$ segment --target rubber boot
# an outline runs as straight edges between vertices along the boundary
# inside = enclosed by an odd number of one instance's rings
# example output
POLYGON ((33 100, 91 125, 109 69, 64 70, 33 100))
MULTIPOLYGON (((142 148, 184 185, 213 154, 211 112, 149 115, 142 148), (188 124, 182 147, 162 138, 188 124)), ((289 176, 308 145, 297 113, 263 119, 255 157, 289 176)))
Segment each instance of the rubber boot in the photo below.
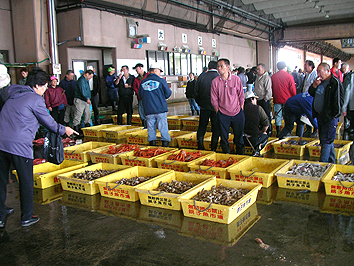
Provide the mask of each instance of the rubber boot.
POLYGON ((281 131, 281 126, 276 126, 276 127, 277 137, 281 131))
POLYGON ((162 147, 169 147, 169 142, 167 141, 162 141, 162 147))
POLYGON ((198 150, 204 150, 204 146, 203 139, 199 139, 197 140, 198 150))
POLYGON ((200 115, 200 111, 198 110, 196 110, 196 114, 199 116, 200 115))
POLYGON ((127 114, 127 124, 130 125, 131 125, 132 115, 133 114, 127 114))
POLYGON ((192 116, 196 115, 195 114, 195 110, 190 111, 192 112, 192 116))
POLYGON ((86 123, 85 126, 85 128, 90 127, 92 125, 90 123, 86 123))
POLYGON ((147 127, 147 121, 146 120, 142 120, 142 124, 145 130, 147 127))
POLYGON ((79 126, 79 125, 75 126, 74 125, 74 130, 79 133, 79 136, 82 136, 83 134, 83 133, 80 127, 79 126))
POLYGON ((151 140, 153 141, 149 141, 149 145, 152 146, 156 146, 156 140, 151 140))

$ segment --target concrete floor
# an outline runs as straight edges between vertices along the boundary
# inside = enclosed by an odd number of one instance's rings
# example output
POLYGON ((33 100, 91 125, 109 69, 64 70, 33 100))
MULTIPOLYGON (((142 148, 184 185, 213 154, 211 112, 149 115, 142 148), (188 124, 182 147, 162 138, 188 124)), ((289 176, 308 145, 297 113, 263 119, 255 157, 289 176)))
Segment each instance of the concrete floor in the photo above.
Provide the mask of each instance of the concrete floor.
MULTIPOLYGON (((38 223, 26 229, 20 227, 20 210, 18 196, 18 184, 14 178, 8 187, 7 204, 15 209, 15 214, 9 217, 5 229, 0 230, 0 265, 158 265, 314 265, 350 265, 354 258, 354 199, 348 199, 326 196, 323 187, 316 193, 301 194, 293 190, 278 188, 276 184, 259 192, 257 202, 230 225, 224 225, 184 217, 182 212, 172 211, 143 206, 138 203, 132 203, 105 198, 98 195, 90 196, 64 191, 58 186, 43 190, 35 189, 35 212, 41 219, 38 223), (254 241, 259 238, 270 247, 266 250, 254 241)), ((168 108, 175 110, 173 114, 187 113, 190 109, 185 103, 173 104, 168 108)))

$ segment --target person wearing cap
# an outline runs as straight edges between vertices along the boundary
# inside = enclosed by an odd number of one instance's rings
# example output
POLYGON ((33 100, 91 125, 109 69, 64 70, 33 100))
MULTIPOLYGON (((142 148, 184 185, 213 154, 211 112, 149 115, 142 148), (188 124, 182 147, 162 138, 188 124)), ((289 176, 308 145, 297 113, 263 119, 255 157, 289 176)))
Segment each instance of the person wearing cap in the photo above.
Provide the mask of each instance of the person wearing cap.
POLYGON ((244 113, 245 117, 244 136, 244 140, 245 146, 251 146, 253 149, 254 155, 259 155, 260 150, 263 149, 267 142, 268 138, 267 131, 269 127, 269 122, 267 114, 261 106, 257 105, 257 101, 258 97, 251 91, 246 91, 245 96, 244 113))
POLYGON ((230 69, 230 62, 227 58, 218 59, 218 71, 220 75, 212 80, 211 95, 211 102, 217 114, 220 124, 221 148, 222 146, 223 153, 230 153, 229 136, 230 125, 232 127, 234 136, 234 143, 236 146, 236 154, 244 154, 244 143, 243 139, 244 121, 245 121, 243 109, 244 103, 244 92, 240 77, 231 74, 230 69))
POLYGON ((65 113, 64 117, 65 125, 69 125, 70 120, 70 116, 73 120, 74 116, 75 108, 73 100, 74 100, 75 93, 76 87, 75 75, 73 71, 71 70, 67 70, 65 77, 59 84, 59 88, 60 87, 64 89, 68 105, 67 105, 65 109, 65 113))
POLYGON ((118 95, 119 97, 118 102, 117 119, 118 125, 122 125, 122 115, 127 112, 127 125, 131 125, 132 116, 133 112, 133 94, 134 96, 133 84, 135 77, 129 73, 129 68, 127 65, 123 65, 125 66, 122 66, 120 75, 118 77, 118 82, 115 87, 118 87, 118 95))
POLYGON ((156 132, 157 134, 156 127, 158 128, 161 134, 161 141, 163 147, 168 147, 171 140, 168 130, 167 117, 168 108, 166 100, 171 96, 172 92, 167 83, 166 80, 160 77, 161 72, 163 72, 162 68, 156 63, 150 65, 150 73, 142 82, 139 88, 138 94, 143 104, 144 109, 147 120, 148 141, 151 146, 156 146, 156 139, 157 141, 156 132))
POLYGON ((100 125, 99 118, 98 100, 100 88, 100 83, 98 75, 97 76, 95 67, 91 66, 89 66, 88 65, 87 70, 92 70, 94 73, 93 78, 89 80, 89 84, 91 93, 91 99, 92 107, 94 114, 95 125, 100 125))
POLYGON ((108 74, 106 78, 106 86, 108 97, 111 103, 112 107, 112 111, 116 111, 116 104, 118 97, 118 91, 116 87, 115 86, 118 82, 117 77, 115 73, 115 68, 113 67, 109 67, 107 71, 108 71, 108 74))
POLYGON ((132 68, 135 69, 138 75, 134 80, 133 85, 133 89, 137 97, 138 101, 138 107, 139 115, 143 125, 144 129, 147 128, 146 119, 146 118, 142 102, 139 97, 138 94, 139 88, 141 83, 149 74, 144 71, 143 66, 144 68, 143 64, 139 63, 138 63, 132 68))
POLYGON ((11 80, 11 79, 8 73, 7 74, 7 69, 5 65, 1 64, 0 65, 0 111, 8 97, 8 90, 11 80))
POLYGON ((49 85, 47 90, 45 91, 44 96, 46 106, 54 120, 61 124, 65 124, 64 120, 65 112, 65 107, 68 105, 65 93, 63 89, 61 87, 57 86, 58 82, 58 81, 57 77, 53 76, 51 78, 51 84, 49 85))

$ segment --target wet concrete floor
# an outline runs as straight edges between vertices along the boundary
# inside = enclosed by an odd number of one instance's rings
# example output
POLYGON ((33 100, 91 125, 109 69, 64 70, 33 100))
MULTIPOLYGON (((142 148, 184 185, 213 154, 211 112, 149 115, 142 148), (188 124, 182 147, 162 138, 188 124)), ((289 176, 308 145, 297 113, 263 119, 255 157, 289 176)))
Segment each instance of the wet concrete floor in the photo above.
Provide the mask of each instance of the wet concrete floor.
MULTIPOLYGON (((6 227, 0 231, 0 265, 171 265, 350 265, 354 259, 354 199, 326 196, 323 187, 316 193, 299 193, 295 190, 279 188, 274 184, 269 188, 259 191, 257 202, 229 225, 215 223, 184 217, 182 212, 173 211, 143 206, 139 202, 132 203, 105 198, 98 195, 90 196, 72 192, 62 191, 60 185, 43 190, 35 188, 35 212, 41 219, 38 223, 26 229, 20 227, 20 209, 18 195, 18 185, 13 176, 8 186, 7 205, 15 208, 15 213, 7 219, 6 227), (264 248, 254 241, 259 238, 270 247, 264 248)), ((176 114, 182 114, 188 112, 185 104, 178 104, 176 114)))

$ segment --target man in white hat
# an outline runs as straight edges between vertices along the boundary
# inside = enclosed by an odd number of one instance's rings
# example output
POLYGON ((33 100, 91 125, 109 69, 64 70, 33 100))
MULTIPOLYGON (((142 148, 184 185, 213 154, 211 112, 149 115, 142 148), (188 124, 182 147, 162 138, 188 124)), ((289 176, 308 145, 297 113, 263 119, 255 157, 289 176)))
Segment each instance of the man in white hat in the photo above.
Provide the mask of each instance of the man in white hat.
POLYGON ((267 130, 269 126, 269 122, 267 114, 261 106, 257 105, 257 100, 258 96, 257 96, 251 91, 247 91, 245 94, 244 115, 245 115, 245 124, 244 128, 245 140, 244 139, 245 146, 251 146, 254 151, 254 155, 259 155, 260 150, 264 147, 268 139, 267 130))
POLYGON ((168 86, 166 80, 160 77, 161 72, 163 72, 162 68, 156 63, 150 64, 150 74, 144 79, 140 85, 138 95, 142 102, 144 109, 147 121, 148 141, 151 146, 155 146, 157 138, 156 135, 156 128, 157 126, 161 134, 161 141, 163 147, 168 147, 171 140, 168 130, 167 117, 167 111, 168 111, 166 99, 167 99, 171 96, 172 92, 168 86))
POLYGON ((10 83, 11 80, 9 74, 7 73, 7 69, 5 65, 1 64, 0 65, 0 111, 8 96, 7 95, 8 88, 7 88, 10 83))

